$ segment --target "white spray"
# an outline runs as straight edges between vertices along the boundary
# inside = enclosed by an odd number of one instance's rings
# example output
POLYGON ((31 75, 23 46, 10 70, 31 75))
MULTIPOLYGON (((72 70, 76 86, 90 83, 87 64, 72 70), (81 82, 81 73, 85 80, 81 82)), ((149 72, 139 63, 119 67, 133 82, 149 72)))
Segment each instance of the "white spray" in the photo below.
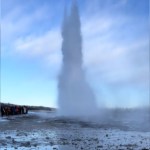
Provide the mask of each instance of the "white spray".
POLYGON ((93 115, 95 114, 97 110, 95 98, 94 94, 91 88, 87 82, 85 76, 85 72, 82 66, 83 62, 82 57, 82 40, 80 28, 80 19, 78 11, 77 2, 76 4, 75 0, 72 6, 71 11, 69 16, 65 13, 62 30, 62 36, 63 40, 62 45, 62 49, 63 61, 60 76, 59 74, 58 93, 58 99, 59 111, 60 115, 67 116, 86 116, 93 115))

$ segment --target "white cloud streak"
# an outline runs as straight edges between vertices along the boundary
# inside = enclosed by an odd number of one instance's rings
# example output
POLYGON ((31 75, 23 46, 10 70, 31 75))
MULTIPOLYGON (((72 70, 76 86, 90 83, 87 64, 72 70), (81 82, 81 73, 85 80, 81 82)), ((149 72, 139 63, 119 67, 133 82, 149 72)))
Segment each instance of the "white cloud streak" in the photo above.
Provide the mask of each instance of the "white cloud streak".
POLYGON ((54 53, 52 52, 60 50, 61 44, 61 38, 59 30, 55 29, 50 31, 49 31, 44 34, 41 36, 37 36, 31 35, 24 38, 21 38, 17 39, 14 45, 15 49, 15 52, 21 53, 32 56, 37 55, 46 55, 50 53, 54 53))

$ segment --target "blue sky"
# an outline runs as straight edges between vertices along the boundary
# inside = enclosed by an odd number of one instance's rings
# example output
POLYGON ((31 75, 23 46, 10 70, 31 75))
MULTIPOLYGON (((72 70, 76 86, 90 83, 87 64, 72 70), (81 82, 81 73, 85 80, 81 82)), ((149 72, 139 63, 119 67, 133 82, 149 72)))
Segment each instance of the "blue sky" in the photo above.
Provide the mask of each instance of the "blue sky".
MULTIPOLYGON (((78 2, 80 13, 82 27, 83 45, 83 58, 84 62, 83 66, 86 71, 87 79, 94 90, 97 100, 99 106, 104 105, 110 107, 135 107, 148 105, 149 99, 149 26, 149 0, 83 0, 78 2)), ((40 105, 57 107, 57 77, 60 71, 62 61, 61 50, 61 44, 62 40, 61 35, 61 28, 63 17, 64 6, 67 5, 68 11, 71 4, 71 0, 32 0, 28 1, 24 0, 2 0, 1 3, 1 82, 1 101, 6 102, 21 104, 40 105)))

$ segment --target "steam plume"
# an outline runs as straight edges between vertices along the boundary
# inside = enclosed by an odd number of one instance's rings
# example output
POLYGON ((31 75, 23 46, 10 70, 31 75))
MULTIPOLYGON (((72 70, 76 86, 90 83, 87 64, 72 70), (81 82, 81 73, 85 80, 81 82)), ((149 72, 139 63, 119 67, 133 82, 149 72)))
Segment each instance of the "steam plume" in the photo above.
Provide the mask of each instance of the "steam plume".
POLYGON ((65 12, 62 30, 62 39, 63 37, 62 48, 63 62, 60 75, 59 74, 58 93, 58 98, 59 112, 61 115, 68 116, 84 116, 93 115, 96 111, 96 106, 94 93, 88 84, 85 78, 85 71, 83 70, 82 63, 83 62, 82 57, 82 40, 80 28, 80 19, 77 4, 74 0, 69 17, 67 14, 67 12, 65 12))

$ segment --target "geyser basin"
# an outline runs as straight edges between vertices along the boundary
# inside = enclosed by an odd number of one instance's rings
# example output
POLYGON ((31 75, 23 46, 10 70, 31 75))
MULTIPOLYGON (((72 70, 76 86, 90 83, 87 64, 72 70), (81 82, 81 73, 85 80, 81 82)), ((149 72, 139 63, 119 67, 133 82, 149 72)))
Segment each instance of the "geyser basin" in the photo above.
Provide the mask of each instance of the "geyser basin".
POLYGON ((82 65, 83 61, 82 56, 82 40, 80 26, 80 19, 78 11, 78 9, 76 1, 74 1, 71 10, 69 17, 65 12, 62 30, 62 36, 63 40, 62 45, 62 49, 63 61, 60 76, 59 74, 58 92, 58 96, 59 114, 65 116, 87 116, 95 114, 97 110, 95 98, 94 94, 85 77, 85 72, 82 65))

